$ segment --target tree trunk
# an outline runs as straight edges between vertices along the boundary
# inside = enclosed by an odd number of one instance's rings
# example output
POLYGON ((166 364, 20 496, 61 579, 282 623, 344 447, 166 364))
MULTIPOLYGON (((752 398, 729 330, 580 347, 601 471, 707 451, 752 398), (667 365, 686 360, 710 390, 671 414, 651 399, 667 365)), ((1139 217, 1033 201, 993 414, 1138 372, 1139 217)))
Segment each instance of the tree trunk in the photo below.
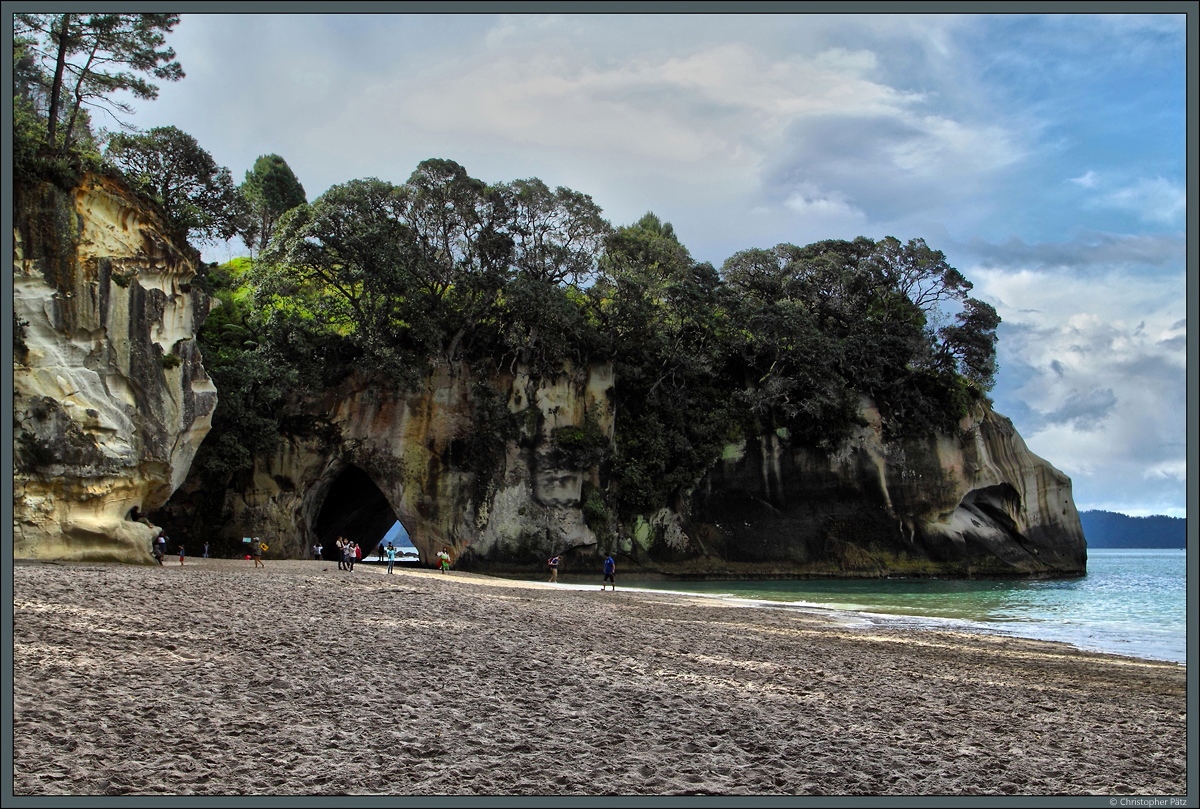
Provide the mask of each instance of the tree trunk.
POLYGON ((56 132, 66 58, 69 47, 69 29, 71 13, 63 13, 59 39, 59 46, 48 112, 48 119, 47 142, 52 149, 56 147, 56 132))

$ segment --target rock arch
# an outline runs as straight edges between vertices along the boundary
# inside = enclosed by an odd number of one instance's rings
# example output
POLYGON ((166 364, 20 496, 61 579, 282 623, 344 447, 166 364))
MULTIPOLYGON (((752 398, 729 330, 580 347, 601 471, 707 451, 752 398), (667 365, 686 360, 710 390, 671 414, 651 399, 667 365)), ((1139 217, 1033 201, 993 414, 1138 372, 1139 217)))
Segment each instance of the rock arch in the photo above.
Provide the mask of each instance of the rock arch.
POLYGON ((273 456, 257 458, 247 486, 229 492, 226 499, 233 534, 272 536, 284 557, 304 558, 317 540, 328 546, 336 534, 333 524, 355 522, 381 534, 399 520, 424 563, 430 563, 441 548, 449 548, 452 559, 501 558, 534 565, 559 548, 591 545, 597 541, 580 512, 582 482, 597 471, 568 467, 555 447, 555 431, 594 419, 611 437, 612 411, 608 394, 613 382, 611 366, 567 367, 554 378, 535 379, 524 373, 493 373, 482 383, 465 364, 438 368, 418 391, 388 390, 355 377, 315 404, 325 427, 313 435, 284 437, 273 456), (490 414, 481 425, 480 412, 487 407, 490 414))
POLYGON ((337 537, 343 536, 359 543, 365 558, 392 528, 399 519, 387 497, 366 471, 351 463, 346 463, 330 483, 316 512, 315 523, 310 527, 315 539, 323 545, 326 559, 336 559, 332 552, 337 537))

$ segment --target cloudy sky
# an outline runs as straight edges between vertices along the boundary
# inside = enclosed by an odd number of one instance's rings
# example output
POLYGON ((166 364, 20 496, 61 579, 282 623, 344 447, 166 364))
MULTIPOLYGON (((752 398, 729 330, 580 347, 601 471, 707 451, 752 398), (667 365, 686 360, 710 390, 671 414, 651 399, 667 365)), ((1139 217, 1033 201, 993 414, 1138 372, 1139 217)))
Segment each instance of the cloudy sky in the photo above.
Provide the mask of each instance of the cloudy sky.
MULTIPOLYGON (((169 38, 187 74, 130 119, 139 129, 172 124, 191 134, 240 180, 258 155, 277 152, 287 160, 313 200, 332 185, 369 175, 400 183, 427 157, 451 158, 489 183, 533 176, 592 195, 614 225, 629 224, 650 209, 671 223, 696 258, 719 264, 740 249, 854 236, 924 238, 975 284, 974 295, 994 304, 1002 317, 996 409, 1011 417, 1032 450, 1072 477, 1077 507, 1131 513, 1185 515, 1185 21, 1182 15, 963 16, 807 15, 567 15, 437 15, 186 15, 169 38)), ((218 245, 207 254, 214 261, 240 253, 236 246, 218 245)))

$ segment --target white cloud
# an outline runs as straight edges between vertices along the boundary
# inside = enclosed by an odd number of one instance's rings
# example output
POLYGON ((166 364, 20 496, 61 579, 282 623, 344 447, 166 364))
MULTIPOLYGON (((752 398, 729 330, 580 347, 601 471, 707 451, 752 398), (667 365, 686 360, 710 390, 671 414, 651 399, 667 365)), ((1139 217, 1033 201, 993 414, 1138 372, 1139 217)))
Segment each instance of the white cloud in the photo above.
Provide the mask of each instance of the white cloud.
POLYGON ((1181 184, 1160 177, 1142 179, 1133 184, 1113 191, 1100 197, 1096 202, 1100 206, 1131 211, 1147 222, 1157 222, 1167 224, 1182 224, 1187 205, 1186 188, 1181 184))
POLYGON ((596 65, 571 53, 552 49, 535 54, 498 47, 470 63, 448 62, 414 80, 405 78, 371 89, 393 100, 394 117, 455 135, 466 133, 503 138, 514 145, 569 145, 589 152, 622 153, 688 165, 715 154, 748 165, 756 164, 796 118, 830 113, 879 114, 908 104, 904 94, 863 77, 873 64, 872 55, 834 49, 809 58, 771 58, 737 42, 682 53, 646 55, 616 64, 596 65))
POLYGON ((1028 242, 1015 237, 998 244, 974 238, 963 247, 976 257, 988 267, 1006 269, 1066 270, 1101 275, 1118 270, 1130 275, 1149 271, 1177 273, 1185 264, 1186 245, 1184 233, 1152 234, 1119 234, 1079 230, 1069 239, 1058 242, 1028 242))
POLYGON ((863 225, 866 221, 866 216, 863 211, 846 201, 843 195, 837 192, 825 192, 809 184, 803 184, 785 199, 784 206, 805 218, 822 220, 822 224, 829 225, 836 223, 844 225, 852 224, 863 225))
MULTIPOLYGON (((483 152, 528 157, 541 170, 568 151, 576 174, 622 176, 626 197, 646 188, 648 201, 673 193, 674 202, 747 210, 755 206, 798 206, 860 221, 882 205, 888 214, 979 188, 970 180, 1012 164, 1024 153, 1011 132, 996 123, 961 120, 927 92, 907 90, 882 81, 879 56, 871 50, 824 46, 807 50, 762 48, 738 39, 710 44, 670 40, 622 58, 605 58, 581 31, 585 23, 572 16, 501 21, 486 37, 487 46, 465 58, 428 62, 418 74, 387 75, 338 101, 346 111, 370 109, 377 119, 369 128, 349 114, 324 116, 321 139, 329 143, 360 137, 362 150, 383 148, 385 136, 408 145, 434 143, 444 156, 483 152), (795 196, 797 187, 806 183, 828 190, 824 194, 795 196), (536 50, 528 46, 534 36, 545 36, 536 50)), ((600 197, 605 187, 585 189, 600 197)))
POLYGON ((240 176, 259 153, 276 152, 287 158, 313 196, 355 177, 376 176, 400 182, 426 157, 460 160, 473 175, 492 181, 535 175, 592 194, 615 221, 628 221, 648 209, 678 211, 676 226, 686 233, 682 214, 697 218, 698 250, 720 262, 712 223, 724 222, 724 244, 734 239, 800 240, 795 223, 798 210, 812 238, 868 232, 870 222, 920 210, 979 191, 981 179, 1021 158, 1019 139, 994 116, 965 117, 948 98, 949 81, 932 85, 895 76, 896 54, 912 65, 956 60, 953 33, 965 23, 958 17, 782 15, 562 15, 501 16, 192 16, 181 27, 180 51, 196 69, 186 81, 208 99, 178 112, 195 120, 184 127, 206 144, 221 142, 236 147, 213 155, 240 176), (775 209, 774 215, 745 222, 754 207, 775 209), (228 65, 240 65, 233 76, 213 81, 228 65), (410 40, 404 49, 387 43, 410 40))
POLYGON ((1002 317, 999 348, 1001 366, 1009 371, 1010 380, 996 389, 997 409, 1011 408, 1014 422, 1031 449, 1074 478, 1076 492, 1087 491, 1087 501, 1080 508, 1125 503, 1118 511, 1126 511, 1145 501, 1182 502, 1185 467, 1186 401, 1184 386, 1186 368, 1184 280, 1182 273, 1151 277, 1112 272, 1101 278, 1076 279, 1042 271, 1003 271, 976 269, 967 274, 976 282, 974 293, 995 304, 1002 317))
POLYGON ((1084 188, 1093 188, 1097 183, 1098 177, 1095 171, 1090 170, 1078 177, 1071 178, 1067 181, 1076 184, 1084 188))

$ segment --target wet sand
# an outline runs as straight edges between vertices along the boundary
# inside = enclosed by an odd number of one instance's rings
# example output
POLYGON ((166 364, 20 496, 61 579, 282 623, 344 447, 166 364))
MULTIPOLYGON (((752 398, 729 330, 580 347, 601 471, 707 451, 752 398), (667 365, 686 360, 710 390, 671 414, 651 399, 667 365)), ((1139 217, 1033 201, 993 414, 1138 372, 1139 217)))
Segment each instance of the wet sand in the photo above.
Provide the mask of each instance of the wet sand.
POLYGON ((15 795, 1178 795, 1186 793, 1185 669, 1175 664, 1081 652, 1066 646, 1020 639, 840 622, 819 611, 739 607, 716 600, 657 593, 575 589, 473 576, 360 565, 349 574, 332 563, 270 560, 259 570, 246 560, 191 560, 144 568, 110 565, 17 564, 14 570, 14 791, 15 795))

